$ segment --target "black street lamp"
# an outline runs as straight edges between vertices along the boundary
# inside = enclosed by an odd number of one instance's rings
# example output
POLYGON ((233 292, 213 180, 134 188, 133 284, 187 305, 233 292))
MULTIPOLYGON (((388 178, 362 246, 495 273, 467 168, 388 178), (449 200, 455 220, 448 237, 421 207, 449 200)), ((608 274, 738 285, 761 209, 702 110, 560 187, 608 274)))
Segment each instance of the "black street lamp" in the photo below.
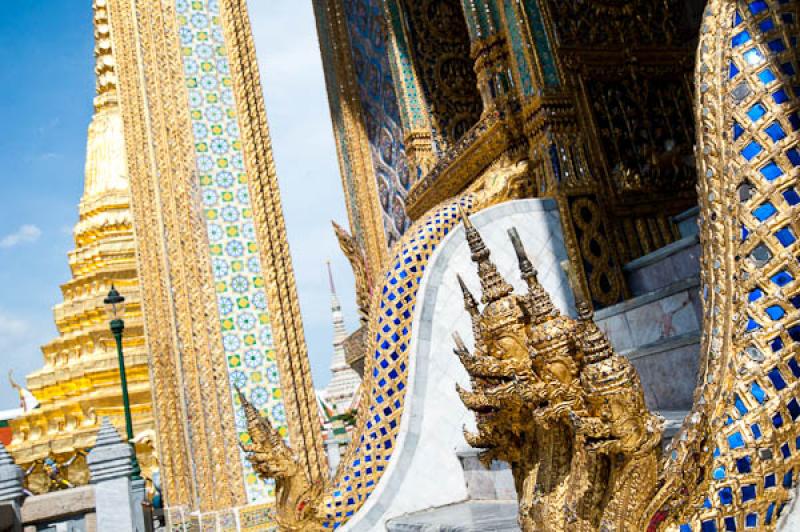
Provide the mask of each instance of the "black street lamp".
POLYGON ((135 446, 132 442, 134 436, 128 391, 127 381, 122 343, 122 339, 124 327, 123 317, 125 309, 125 299, 115 288, 112 283, 112 287, 104 301, 110 322, 110 329, 115 339, 116 343, 122 391, 124 411, 126 426, 127 440, 131 446, 132 450, 131 466, 132 464, 131 480, 141 480, 141 470, 136 455, 135 446))

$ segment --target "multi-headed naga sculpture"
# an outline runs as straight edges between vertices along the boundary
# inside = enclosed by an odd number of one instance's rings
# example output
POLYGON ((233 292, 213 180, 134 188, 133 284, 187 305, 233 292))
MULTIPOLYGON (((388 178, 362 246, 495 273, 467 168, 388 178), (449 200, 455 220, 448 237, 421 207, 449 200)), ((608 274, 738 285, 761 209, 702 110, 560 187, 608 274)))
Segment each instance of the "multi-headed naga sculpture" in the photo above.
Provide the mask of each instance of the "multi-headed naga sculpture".
POLYGON ((464 404, 477 415, 477 434, 465 434, 469 444, 484 449, 484 460, 502 459, 511 465, 520 501, 520 523, 525 531, 542 530, 635 530, 639 515, 655 489, 661 428, 660 419, 647 411, 638 375, 628 360, 615 353, 593 321, 589 305, 582 303, 578 321, 560 313, 537 279, 537 273, 525 252, 515 230, 509 231, 528 292, 517 296, 490 259, 490 252, 468 217, 464 216, 466 235, 481 282, 483 311, 459 277, 476 342, 475 353, 471 355, 456 333, 456 352, 470 375, 473 391, 458 390, 464 404))
POLYGON ((698 157, 704 317, 701 374, 693 408, 660 467, 657 463, 657 421, 645 408, 634 369, 611 349, 583 303, 577 322, 558 314, 544 295, 518 241, 515 245, 530 293, 518 297, 497 274, 477 233, 468 225, 467 232, 481 278, 485 307, 480 313, 472 295, 464 293, 477 342, 476 355, 472 357, 457 338, 457 350, 472 378, 473 392, 461 392, 465 404, 476 413, 478 434, 468 437, 473 446, 487 447, 487 458, 507 459, 513 467, 520 498, 520 519, 524 530, 673 530, 697 532, 774 529, 796 483, 800 455, 800 401, 797 396, 800 379, 800 267, 797 223, 800 113, 797 46, 800 2, 789 0, 712 0, 705 9, 697 66, 698 157))
MULTIPOLYGON (((518 296, 497 272, 476 232, 471 237, 481 278, 483 310, 471 295, 465 293, 477 346, 473 356, 459 339, 456 349, 472 378, 472 392, 461 391, 465 404, 476 413, 478 432, 467 436, 471 444, 487 449, 484 457, 508 460, 513 469, 520 498, 520 519, 524 530, 707 531, 774 530, 800 474, 800 250, 798 214, 800 203, 800 85, 797 46, 800 30, 800 0, 710 0, 704 12, 696 73, 697 160, 704 313, 700 377, 692 411, 659 463, 659 420, 646 410, 634 368, 611 349, 594 323, 587 304, 581 304, 578 320, 559 314, 550 302, 518 242, 520 268, 529 290, 518 296)), ((339 526, 360 509, 382 477, 379 470, 367 472, 365 456, 388 460, 404 398, 401 391, 393 414, 383 418, 376 400, 383 391, 376 385, 374 394, 365 396, 364 413, 353 436, 354 446, 324 493, 325 505, 307 504, 314 492, 300 469, 292 470, 290 452, 272 431, 259 426, 252 410, 253 459, 262 474, 277 478, 280 519, 290 524, 322 514, 329 529, 339 526), (387 433, 383 440, 369 439, 377 424, 387 433)), ((433 209, 408 231, 373 293, 396 297, 392 284, 399 270, 407 276, 408 289, 400 303, 408 313, 430 254, 454 224, 456 203, 477 210, 472 193, 433 209)), ((393 385, 403 384, 406 359, 409 321, 402 321, 384 337, 379 326, 394 327, 377 309, 370 317, 371 349, 398 376, 393 385)))

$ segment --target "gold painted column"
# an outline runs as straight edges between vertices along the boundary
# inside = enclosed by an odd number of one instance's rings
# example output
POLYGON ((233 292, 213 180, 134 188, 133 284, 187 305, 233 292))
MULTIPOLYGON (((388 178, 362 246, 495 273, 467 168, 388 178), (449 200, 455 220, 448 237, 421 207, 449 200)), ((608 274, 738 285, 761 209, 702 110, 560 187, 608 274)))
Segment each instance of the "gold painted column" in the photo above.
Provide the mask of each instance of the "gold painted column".
POLYGON ((109 0, 112 36, 118 55, 120 84, 143 292, 145 325, 150 354, 166 504, 204 513, 271 501, 272 486, 258 479, 238 448, 249 437, 234 394, 238 386, 290 441, 314 480, 325 477, 327 471, 279 195, 254 48, 244 1, 109 0))

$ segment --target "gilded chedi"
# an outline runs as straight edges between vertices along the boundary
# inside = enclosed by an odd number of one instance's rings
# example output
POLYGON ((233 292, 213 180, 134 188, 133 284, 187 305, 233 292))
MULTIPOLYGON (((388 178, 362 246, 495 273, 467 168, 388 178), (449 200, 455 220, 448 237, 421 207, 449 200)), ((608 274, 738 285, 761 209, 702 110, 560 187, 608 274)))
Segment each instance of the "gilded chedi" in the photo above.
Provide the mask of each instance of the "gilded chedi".
MULTIPOLYGON (((59 336, 42 347, 46 365, 26 377, 30 390, 41 403, 39 407, 12 422, 14 437, 10 449, 17 463, 28 471, 26 483, 31 492, 39 493, 89 482, 84 452, 93 445, 100 419, 107 416, 119 427, 124 426, 120 381, 116 350, 103 306, 103 299, 113 283, 126 296, 127 306, 124 348, 135 434, 154 428, 151 406, 150 384, 138 285, 135 242, 131 215, 122 120, 117 95, 117 84, 105 0, 94 0, 96 94, 93 118, 88 130, 84 191, 79 206, 79 220, 74 229, 75 249, 68 254, 72 278, 61 287, 64 301, 55 306, 54 314, 59 336)), ((139 450, 139 460, 147 477, 155 465, 154 449, 143 445, 139 450)))

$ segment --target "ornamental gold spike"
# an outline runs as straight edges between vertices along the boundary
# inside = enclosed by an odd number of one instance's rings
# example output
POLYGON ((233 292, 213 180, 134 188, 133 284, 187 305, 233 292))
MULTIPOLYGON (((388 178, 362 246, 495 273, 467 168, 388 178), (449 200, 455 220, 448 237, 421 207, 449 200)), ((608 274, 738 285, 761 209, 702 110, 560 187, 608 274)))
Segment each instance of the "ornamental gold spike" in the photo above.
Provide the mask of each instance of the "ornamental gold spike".
POLYGON ((584 321, 591 321, 594 315, 594 312, 591 304, 584 294, 580 287, 580 284, 577 273, 573 265, 569 260, 565 260, 560 265, 567 275, 567 278, 573 293, 575 303, 579 318, 584 321))
POLYGON ((463 296, 465 308, 469 314, 471 319, 473 334, 477 334, 480 320, 480 314, 477 301, 474 296, 466 285, 461 275, 457 275, 457 279, 463 296))
POLYGON ((487 304, 496 301, 507 296, 513 292, 513 288, 498 272, 495 265, 490 258, 491 253, 479 233, 471 222, 468 215, 461 211, 467 241, 471 251, 471 258, 478 266, 478 274, 480 279, 482 290, 482 303, 487 304))
POLYGON ((560 313, 553 304, 549 295, 541 284, 538 279, 538 273, 528 256, 522 243, 516 228, 510 228, 508 232, 517 257, 522 279, 525 281, 528 287, 528 309, 534 317, 534 321, 540 323, 552 317, 556 316, 560 313))
POLYGON ((96 96, 94 101, 95 109, 98 110, 111 103, 117 103, 117 77, 115 69, 115 62, 112 51, 111 30, 108 13, 108 0, 93 0, 95 49, 94 47, 96 84, 96 96))

